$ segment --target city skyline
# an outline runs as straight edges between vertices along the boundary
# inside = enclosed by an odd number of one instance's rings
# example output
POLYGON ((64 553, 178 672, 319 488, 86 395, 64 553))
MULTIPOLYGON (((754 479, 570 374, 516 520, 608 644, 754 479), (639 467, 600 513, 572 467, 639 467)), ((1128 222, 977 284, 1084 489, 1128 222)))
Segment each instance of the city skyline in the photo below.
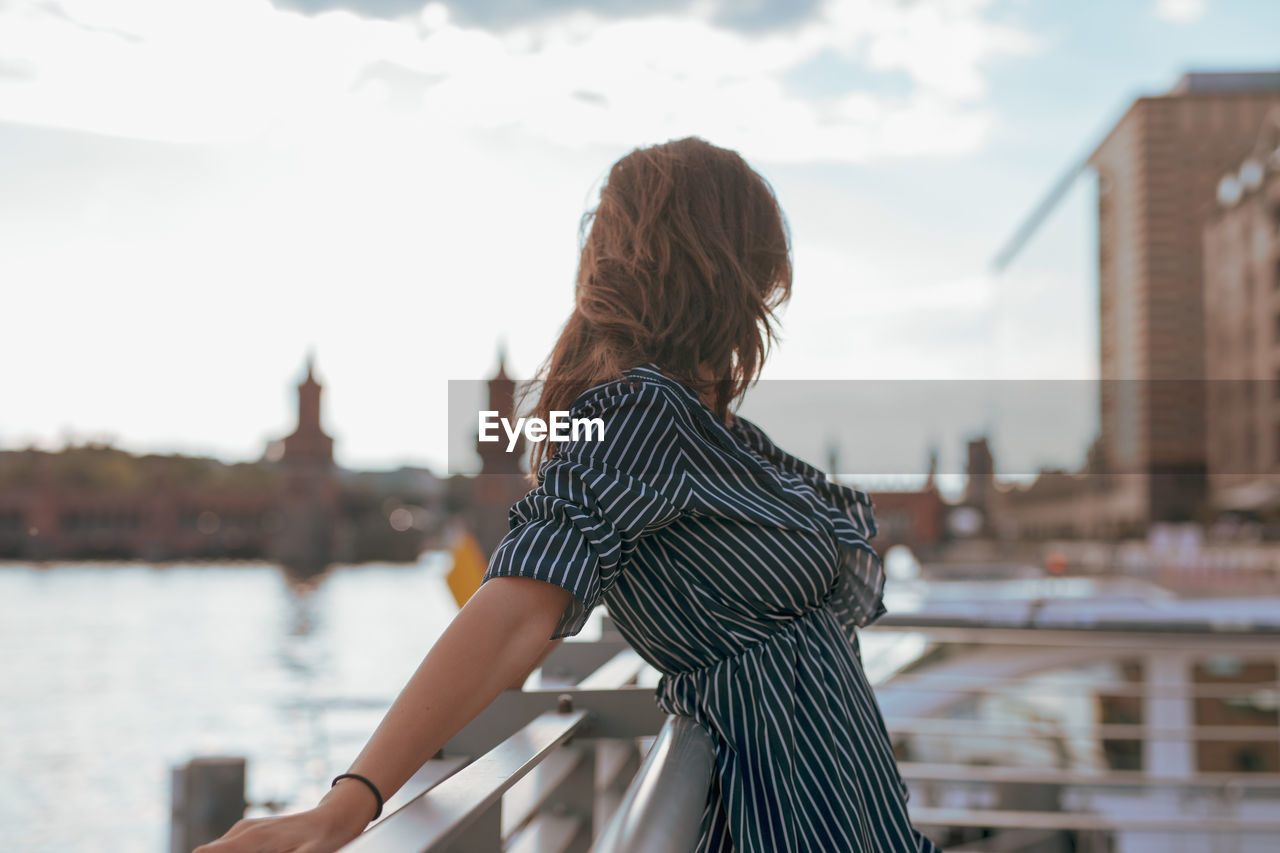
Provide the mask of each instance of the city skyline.
POLYGON ((1133 95, 1166 91, 1185 70, 1280 66, 1280 56, 1264 37, 1280 13, 1243 3, 1141 2, 1103 12, 1018 2, 964 2, 908 8, 880 2, 816 4, 788 19, 767 3, 756 20, 731 19, 714 7, 667 4, 658 15, 597 17, 566 5, 535 20, 467 19, 437 3, 398 19, 352 14, 353 3, 189 5, 180 14, 144 4, 10 4, 0 10, 0 197, 0 278, 12 316, 31 317, 0 340, 5 364, 0 447, 59 447, 65 437, 109 437, 125 449, 252 459, 291 422, 291 386, 303 354, 314 346, 338 462, 349 468, 445 467, 447 380, 487 378, 505 337, 511 375, 526 378, 549 348, 571 305, 578 220, 609 164, 631 147, 691 133, 739 150, 775 185, 795 237, 796 289, 764 378, 1096 378, 1097 312, 1091 181, 1082 180, 1013 267, 999 279, 987 273, 988 261, 1058 174, 1080 158, 1133 95), (244 47, 231 67, 194 48, 193 39, 244 47), (675 47, 658 67, 638 63, 656 39, 675 47))

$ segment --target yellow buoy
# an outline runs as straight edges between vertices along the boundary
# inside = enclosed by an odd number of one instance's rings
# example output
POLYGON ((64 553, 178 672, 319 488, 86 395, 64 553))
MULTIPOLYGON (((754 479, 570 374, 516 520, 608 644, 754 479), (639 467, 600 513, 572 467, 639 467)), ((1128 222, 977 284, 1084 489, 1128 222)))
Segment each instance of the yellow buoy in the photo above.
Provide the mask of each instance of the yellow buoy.
POLYGON ((456 537, 452 550, 452 565, 446 576, 447 583, 460 609, 480 586, 488 564, 479 545, 469 531, 463 530, 456 537))

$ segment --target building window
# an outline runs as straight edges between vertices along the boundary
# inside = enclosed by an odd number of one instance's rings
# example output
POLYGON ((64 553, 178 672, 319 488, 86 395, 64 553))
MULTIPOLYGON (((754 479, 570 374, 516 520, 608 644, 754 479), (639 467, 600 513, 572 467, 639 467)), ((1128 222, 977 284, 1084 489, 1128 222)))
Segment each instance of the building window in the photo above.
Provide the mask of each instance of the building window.
POLYGON ((1271 660, 1242 658, 1231 655, 1221 655, 1196 662, 1192 678, 1199 694, 1194 701, 1195 726, 1221 730, 1237 726, 1271 731, 1256 740, 1246 737, 1220 741, 1202 739, 1197 742, 1197 769, 1201 772, 1261 772, 1274 773, 1280 770, 1280 748, 1274 740, 1273 732, 1280 723, 1280 718, 1274 705, 1263 699, 1266 684, 1274 684, 1278 666, 1271 660))

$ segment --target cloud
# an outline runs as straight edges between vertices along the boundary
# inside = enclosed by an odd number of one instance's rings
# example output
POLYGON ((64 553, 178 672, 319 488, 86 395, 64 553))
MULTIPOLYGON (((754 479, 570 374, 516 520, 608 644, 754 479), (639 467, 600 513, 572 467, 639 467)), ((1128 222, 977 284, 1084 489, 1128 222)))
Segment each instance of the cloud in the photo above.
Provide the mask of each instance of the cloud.
POLYGON ((388 121, 400 132, 459 137, 498 129, 558 147, 627 146, 697 134, 757 158, 783 162, 864 162, 888 158, 961 156, 981 146, 989 124, 985 74, 989 63, 1038 47, 1028 34, 989 19, 986 0, 734 4, 737 23, 726 22, 727 4, 613 2, 582 9, 568 0, 549 6, 561 14, 514 23, 534 3, 468 3, 466 16, 445 4, 374 0, 360 5, 365 15, 331 7, 337 0, 292 0, 324 15, 282 11, 265 0, 194 0, 181 4, 143 0, 107 7, 95 0, 64 0, 54 5, 0 6, 0 62, 30 71, 26 78, 0 75, 0 120, 175 142, 231 142, 265 138, 277 145, 310 145, 319 136, 354 134, 388 121), (798 92, 787 75, 826 56, 840 81, 798 92), (885 74, 899 81, 890 91, 867 82, 885 74), (484 15, 505 25, 496 30, 471 22, 484 15))
POLYGON ((0 78, 28 79, 34 76, 34 70, 28 64, 7 60, 0 58, 0 78))
POLYGON ((141 38, 133 33, 106 26, 96 26, 84 23, 68 13, 61 4, 48 0, 32 4, 35 8, 89 32, 105 34, 119 38, 127 42, 140 42, 141 38))
POLYGON ((414 15, 420 12, 425 4, 425 0, 274 0, 274 5, 278 8, 312 15, 341 10, 368 18, 396 19, 414 15))
MULTIPOLYGON (((821 5, 787 28, 730 26, 706 3, 633 18, 578 11, 497 30, 464 23, 437 2, 402 18, 283 11, 266 0, 59 0, 59 7, 0 0, 0 62, 21 74, 0 74, 0 134, 5 135, 0 223, 15 249, 0 254, 0 280, 21 282, 15 313, 41 317, 74 302, 65 336, 82 342, 42 366, 69 390, 53 398, 15 373, 6 396, 33 429, 54 435, 60 419, 86 424, 59 400, 87 400, 104 415, 92 424, 147 443, 181 437, 240 457, 260 450, 257 430, 275 422, 242 412, 276 412, 280 386, 253 377, 290 374, 309 340, 319 342, 344 464, 390 464, 444 445, 436 410, 445 378, 491 364, 493 337, 506 330, 517 368, 532 370, 571 307, 577 223, 605 166, 632 145, 693 133, 739 149, 774 180, 795 228, 804 294, 786 316, 792 348, 801 375, 862 363, 882 375, 962 374, 986 349, 985 337, 918 333, 919 329, 978 329, 989 301, 987 281, 922 266, 894 249, 898 233, 908 255, 955 256, 953 234, 921 254, 918 232, 884 211, 950 204, 917 179, 892 187, 831 181, 824 170, 775 170, 772 163, 956 157, 981 147, 990 119, 987 88, 991 64, 1037 48, 1024 33, 997 22, 980 0, 855 0, 821 5), (151 407, 141 384, 125 402, 110 376, 141 376, 190 396, 151 407), (193 428, 176 413, 234 397, 193 428), (860 204, 885 225, 872 238, 849 217, 860 204), (257 402, 240 401, 245 383, 259 387, 257 402), (85 372, 83 351, 107 353, 85 372), (194 305, 200 324, 182 322, 194 305), (179 357, 155 360, 156 347, 179 357)), ((41 343, 18 329, 0 344, 14 358, 41 343)))
POLYGON ((363 67, 352 81, 350 91, 365 92, 375 101, 405 109, 414 109, 431 87, 442 82, 447 77, 442 73, 425 73, 388 60, 376 60, 363 67))
MULTIPOLYGON (((540 22, 574 13, 588 12, 604 20, 634 19, 660 14, 689 12, 702 5, 692 0, 535 0, 445 0, 444 5, 450 18, 460 25, 478 27, 492 31, 506 31, 534 22, 540 22)), ((713 18, 716 24, 750 33, 789 27, 812 16, 819 6, 818 0, 721 0, 714 7, 713 18)), ((311 14, 340 10, 371 18, 402 18, 420 13, 426 0, 272 0, 279 8, 311 14)))
POLYGON ((1178 23, 1193 23, 1203 18, 1207 11, 1208 0, 1156 0, 1155 9, 1155 14, 1159 19, 1178 23))
POLYGON ((813 19, 822 4, 816 0, 745 0, 723 0, 712 18, 715 23, 746 32, 762 32, 770 30, 787 29, 813 19))
POLYGON ((587 90, 576 90, 570 95, 585 103, 603 107, 608 107, 608 99, 600 93, 587 90))

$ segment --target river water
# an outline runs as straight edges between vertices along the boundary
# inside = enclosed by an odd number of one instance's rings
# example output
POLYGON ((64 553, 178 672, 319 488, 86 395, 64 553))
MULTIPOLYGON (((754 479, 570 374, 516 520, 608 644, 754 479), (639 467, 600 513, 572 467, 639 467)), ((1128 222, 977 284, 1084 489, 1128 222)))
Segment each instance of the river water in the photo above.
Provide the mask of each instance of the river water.
MULTIPOLYGON (((311 806, 324 794, 333 776, 346 770, 398 693, 458 609, 444 579, 450 561, 446 553, 429 553, 416 565, 369 565, 338 567, 307 585, 291 581, 274 564, 226 563, 162 566, 115 563, 37 566, 0 562, 0 851, 52 853, 168 853, 171 768, 197 756, 227 755, 247 758, 247 798, 252 803, 280 802, 288 811, 311 806)), ((920 650, 891 634, 864 636, 863 658, 894 666, 893 649, 913 658, 920 650)), ((587 640, 600 629, 593 620, 580 636, 587 640)), ((249 809, 250 817, 273 813, 260 805, 249 809)))
POLYGON ((170 767, 198 755, 240 755, 248 758, 248 800, 311 805, 355 756, 388 706, 457 609, 444 581, 446 555, 430 553, 416 566, 369 565, 337 568, 312 587, 293 585, 275 566, 263 564, 180 565, 162 568, 124 564, 33 566, 0 563, 0 851, 33 851, 165 853, 168 849, 170 767))

